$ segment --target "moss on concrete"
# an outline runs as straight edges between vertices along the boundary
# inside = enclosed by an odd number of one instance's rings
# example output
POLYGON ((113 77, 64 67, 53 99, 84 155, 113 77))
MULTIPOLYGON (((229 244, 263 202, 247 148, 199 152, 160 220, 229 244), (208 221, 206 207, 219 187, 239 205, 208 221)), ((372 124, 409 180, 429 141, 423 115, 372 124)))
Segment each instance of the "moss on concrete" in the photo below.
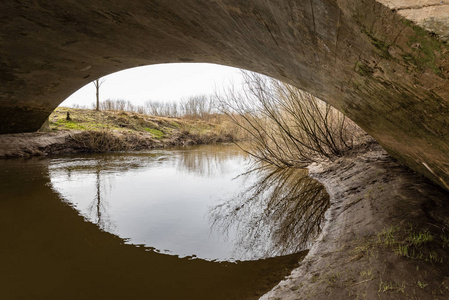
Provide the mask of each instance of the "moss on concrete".
POLYGON ((411 36, 407 44, 410 48, 411 52, 406 53, 402 56, 405 63, 413 65, 418 71, 423 71, 427 68, 431 69, 434 74, 442 78, 445 78, 441 68, 437 61, 442 54, 443 42, 438 39, 435 35, 427 31, 421 27, 408 20, 404 19, 403 23, 414 31, 415 35, 411 36))

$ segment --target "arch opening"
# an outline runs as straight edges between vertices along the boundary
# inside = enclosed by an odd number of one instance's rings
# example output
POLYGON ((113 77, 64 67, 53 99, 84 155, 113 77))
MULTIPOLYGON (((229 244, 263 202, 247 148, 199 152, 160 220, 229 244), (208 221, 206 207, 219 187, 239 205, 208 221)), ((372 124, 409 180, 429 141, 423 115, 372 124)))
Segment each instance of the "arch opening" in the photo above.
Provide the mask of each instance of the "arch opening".
MULTIPOLYGON (((113 2, 73 3, 68 1, 48 2, 39 4, 3 3, 1 13, 3 27, 0 72, 3 83, 1 87, 0 133, 24 132, 37 130, 52 110, 64 99, 78 88, 94 79, 116 71, 141 65, 171 62, 210 62, 252 70, 292 84, 328 102, 342 111, 382 144, 392 155, 445 188, 449 189, 449 165, 446 157, 449 150, 449 121, 448 47, 444 39, 403 18, 397 11, 375 0, 346 0, 337 2, 328 0, 302 5, 286 0, 273 5, 265 1, 223 1, 206 2, 194 0, 174 2, 159 1, 132 3, 113 2)), ((430 22, 425 28, 432 29, 430 22)))

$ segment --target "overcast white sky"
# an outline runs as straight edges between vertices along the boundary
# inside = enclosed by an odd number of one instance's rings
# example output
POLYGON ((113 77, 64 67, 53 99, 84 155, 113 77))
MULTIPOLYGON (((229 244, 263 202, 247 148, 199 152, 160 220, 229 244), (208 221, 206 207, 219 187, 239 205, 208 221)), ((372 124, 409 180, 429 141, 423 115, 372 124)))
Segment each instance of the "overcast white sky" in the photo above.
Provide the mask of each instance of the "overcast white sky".
MULTIPOLYGON (((121 71, 104 77, 106 79, 102 85, 100 91, 100 101, 108 99, 122 99, 131 101, 134 105, 143 105, 145 101, 149 100, 168 101, 175 101, 192 96, 206 94, 213 94, 216 87, 220 90, 224 86, 228 86, 231 82, 235 82, 236 86, 241 84, 242 77, 239 69, 212 64, 197 63, 193 64, 186 64, 163 64, 140 67, 121 71)), ((83 106, 91 106, 95 101, 95 88, 92 82, 73 94, 59 105, 62 106, 72 106, 77 104, 83 106)))

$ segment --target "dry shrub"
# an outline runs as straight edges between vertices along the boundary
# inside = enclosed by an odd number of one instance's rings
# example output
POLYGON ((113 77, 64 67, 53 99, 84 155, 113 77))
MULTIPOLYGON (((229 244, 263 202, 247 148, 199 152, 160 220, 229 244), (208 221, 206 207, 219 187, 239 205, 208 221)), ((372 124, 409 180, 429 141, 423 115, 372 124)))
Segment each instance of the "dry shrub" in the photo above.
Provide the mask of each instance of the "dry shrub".
POLYGON ((76 144, 78 148, 80 148, 86 152, 99 152, 122 151, 129 150, 134 148, 135 141, 133 141, 128 137, 126 138, 122 135, 117 134, 112 131, 108 130, 103 130, 101 131, 85 131, 78 134, 71 135, 71 137, 76 144))
POLYGON ((232 88, 221 95, 217 94, 216 99, 221 111, 225 113, 235 125, 245 132, 251 141, 251 147, 243 149, 259 160, 281 167, 290 166, 297 166, 302 167, 314 162, 324 160, 332 160, 345 154, 354 147, 354 141, 365 133, 340 112, 318 99, 290 85, 253 73, 243 72, 245 82, 243 92, 237 92, 232 88))
POLYGON ((199 133, 183 130, 178 133, 173 135, 170 139, 163 141, 156 140, 145 133, 120 132, 109 130, 104 130, 100 131, 84 131, 70 136, 74 147, 79 152, 94 152, 99 153, 115 151, 127 151, 134 150, 149 149, 166 145, 190 145, 209 144, 223 142, 231 142, 234 140, 233 136, 217 134, 213 132, 199 133))
POLYGON ((248 140, 248 135, 246 131, 242 130, 240 126, 236 126, 236 125, 232 120, 227 117, 223 118, 221 118, 220 122, 217 122, 217 124, 215 128, 215 132, 219 135, 224 137, 228 137, 231 141, 244 141, 248 140))

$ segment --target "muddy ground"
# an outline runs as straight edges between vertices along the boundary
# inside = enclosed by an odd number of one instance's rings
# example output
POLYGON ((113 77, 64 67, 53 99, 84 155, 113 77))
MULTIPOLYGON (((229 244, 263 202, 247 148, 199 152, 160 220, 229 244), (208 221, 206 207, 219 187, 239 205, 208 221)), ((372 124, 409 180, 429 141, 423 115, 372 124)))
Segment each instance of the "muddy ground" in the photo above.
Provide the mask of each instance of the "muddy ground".
POLYGON ((320 236, 314 244, 306 258, 292 274, 260 299, 418 299, 449 299, 449 194, 425 178, 396 162, 377 143, 373 143, 360 153, 355 152, 332 163, 310 165, 310 175, 325 185, 331 198, 331 206, 326 213, 326 223, 320 236))

